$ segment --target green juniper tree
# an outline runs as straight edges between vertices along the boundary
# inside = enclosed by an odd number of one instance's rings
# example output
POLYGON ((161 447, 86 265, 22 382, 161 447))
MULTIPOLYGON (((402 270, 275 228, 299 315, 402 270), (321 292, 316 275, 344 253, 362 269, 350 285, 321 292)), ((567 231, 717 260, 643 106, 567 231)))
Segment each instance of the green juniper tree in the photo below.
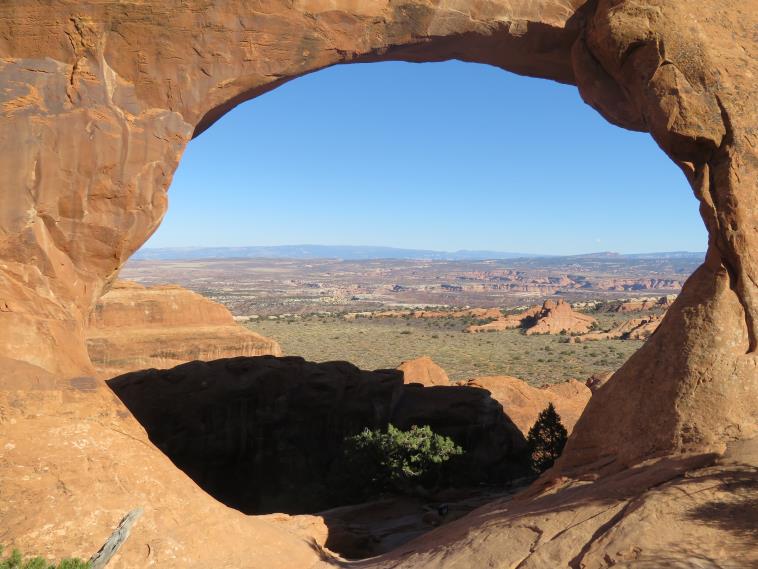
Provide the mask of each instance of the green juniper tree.
POLYGON ((548 407, 540 413, 537 420, 528 433, 527 441, 530 449, 533 468, 538 472, 543 472, 552 466, 563 450, 567 440, 568 435, 553 404, 549 403, 548 407))
POLYGON ((421 487, 434 487, 441 479, 443 466, 453 457, 463 454, 463 450, 450 439, 433 432, 429 426, 412 426, 410 430, 404 431, 390 424, 386 431, 366 429, 360 433, 346 438, 333 485, 341 493, 340 498, 349 501, 364 499, 383 492, 413 494, 421 487))

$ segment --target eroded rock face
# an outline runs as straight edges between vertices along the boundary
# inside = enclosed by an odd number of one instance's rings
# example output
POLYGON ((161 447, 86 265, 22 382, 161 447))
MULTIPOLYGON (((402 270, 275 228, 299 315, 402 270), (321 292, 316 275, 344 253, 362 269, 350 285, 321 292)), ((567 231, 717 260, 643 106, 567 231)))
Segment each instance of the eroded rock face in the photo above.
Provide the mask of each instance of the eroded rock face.
POLYGON ((117 281, 110 291, 99 300, 90 318, 86 333, 89 356, 101 377, 111 377, 130 371, 152 368, 168 368, 193 360, 207 360, 239 356, 281 355, 281 348, 277 343, 235 323, 233 317, 227 308, 196 293, 175 285, 165 285, 146 288, 136 283, 117 281))
POLYGON ((533 323, 527 324, 526 335, 541 334, 582 334, 587 332, 597 323, 595 319, 587 315, 573 310, 570 304, 566 303, 562 298, 556 301, 549 300, 545 301, 541 310, 534 318, 533 323))
POLYGON ((456 386, 425 387, 418 384, 404 385, 402 373, 394 370, 364 371, 346 362, 311 363, 297 357, 279 357, 239 358, 206 362, 193 362, 168 370, 151 370, 122 375, 108 383, 148 432, 151 441, 196 482, 221 502, 248 513, 313 512, 336 505, 330 476, 345 437, 366 429, 385 428, 390 423, 405 430, 414 425, 429 425, 436 432, 454 439, 466 452, 466 471, 472 473, 474 483, 524 474, 525 439, 497 402, 482 390, 456 386))
POLYGON ((571 380, 558 384, 536 388, 517 378, 506 376, 482 376, 470 380, 465 384, 470 387, 476 387, 484 389, 491 393, 493 398, 499 402, 508 416, 526 436, 542 411, 552 402, 561 418, 562 422, 570 433, 582 413, 592 394, 589 387, 575 380, 571 380))
MULTIPOLYGON (((455 58, 492 64, 516 72, 576 84, 584 100, 614 124, 648 132, 685 173, 699 202, 710 240, 706 262, 686 283, 654 336, 592 397, 555 469, 546 477, 602 475, 608 478, 574 491, 570 488, 462 520, 413 544, 406 557, 375 560, 373 566, 411 567, 503 565, 542 567, 557 559, 594 568, 639 559, 654 565, 661 558, 686 563, 691 551, 729 567, 729 552, 751 553, 737 533, 720 525, 709 526, 683 547, 679 536, 634 521, 632 514, 656 507, 662 486, 650 493, 626 467, 656 456, 693 451, 717 451, 758 434, 758 212, 755 78, 758 74, 757 1, 583 0, 444 2, 421 0, 264 0, 255 4, 238 0, 170 2, 62 1, 54 4, 9 0, 0 5, 0 108, 0 170, 3 174, 0 220, 0 362, 4 363, 0 401, 2 468, 0 541, 59 557, 92 552, 136 499, 151 505, 113 566, 315 567, 322 558, 317 542, 227 511, 198 491, 152 447, 117 402, 63 380, 91 372, 83 323, 126 259, 154 232, 166 209, 166 190, 186 143, 230 108, 302 74, 336 63, 394 59, 432 61, 455 58), (197 526, 216 548, 197 544, 197 526), (553 530, 534 531, 548 517, 553 530), (99 513, 82 520, 95 502, 99 513), (577 524, 578 505, 586 516, 577 524)), ((697 471, 696 478, 665 478, 669 493, 703 498, 719 471, 697 471)), ((679 498, 654 516, 662 529, 686 520, 679 498)), ((749 479, 755 472, 743 464, 732 468, 749 479)))
POLYGON ((657 329, 662 319, 661 316, 652 315, 647 317, 635 318, 626 321, 614 327, 607 331, 598 332, 594 332, 571 338, 572 342, 580 343, 590 341, 616 339, 644 340, 650 337, 657 329))
POLYGON ((571 306, 562 299, 556 301, 550 300, 545 301, 542 306, 537 305, 517 314, 502 316, 492 322, 485 324, 468 326, 466 331, 470 333, 489 332, 519 328, 524 328, 527 335, 538 334, 585 334, 597 323, 595 319, 587 315, 573 310, 571 306))

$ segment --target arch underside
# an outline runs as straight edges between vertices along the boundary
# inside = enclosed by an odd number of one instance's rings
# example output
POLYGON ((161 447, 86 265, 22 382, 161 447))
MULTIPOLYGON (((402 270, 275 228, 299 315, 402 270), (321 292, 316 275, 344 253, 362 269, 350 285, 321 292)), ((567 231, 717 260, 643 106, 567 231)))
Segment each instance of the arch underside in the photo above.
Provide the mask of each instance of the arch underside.
MULTIPOLYGON (((0 7, 0 64, 2 120, 0 163, 5 181, 0 219, 0 362, 8 371, 0 381, 5 393, 27 394, 40 386, 85 415, 93 403, 107 407, 116 404, 96 388, 88 405, 85 392, 70 398, 68 378, 92 373, 82 333, 90 311, 127 259, 157 228, 167 207, 166 192, 186 143, 234 106, 304 74, 338 63, 399 60, 423 62, 457 59, 494 65, 517 73, 576 84, 584 100, 616 126, 647 131, 688 176, 710 236, 707 262, 690 278, 657 332, 591 401, 552 476, 614 473, 648 458, 676 453, 721 451, 728 443, 756 436, 758 401, 758 205, 757 104, 751 77, 758 75, 758 50, 752 36, 758 13, 757 3, 656 0, 564 0, 467 2, 462 0, 260 0, 105 2, 62 2, 55 8, 13 0, 0 7)), ((45 409, 52 426, 60 410, 52 402, 45 409)), ((207 512, 215 507, 195 497, 207 512)))

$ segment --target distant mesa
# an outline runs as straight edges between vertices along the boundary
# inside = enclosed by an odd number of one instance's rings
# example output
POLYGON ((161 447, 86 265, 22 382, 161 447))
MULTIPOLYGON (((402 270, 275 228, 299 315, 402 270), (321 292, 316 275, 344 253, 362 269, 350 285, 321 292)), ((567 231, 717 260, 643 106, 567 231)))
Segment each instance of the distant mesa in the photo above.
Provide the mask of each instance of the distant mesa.
POLYGON ((108 377, 130 371, 151 368, 168 368, 193 360, 208 360, 237 356, 282 355, 278 343, 237 324, 227 308, 200 295, 176 285, 162 285, 148 288, 133 282, 117 281, 109 292, 99 300, 91 316, 87 332, 87 348, 92 361, 101 376, 108 377))
POLYGON ((542 306, 536 305, 523 312, 513 315, 502 316, 492 322, 480 325, 473 325, 466 328, 467 332, 474 333, 505 330, 509 329, 524 328, 526 335, 541 334, 583 334, 589 332, 598 322, 590 316, 573 310, 570 304, 561 299, 545 301, 542 306))
POLYGON ((393 259, 422 260, 464 261, 542 258, 547 259, 607 260, 612 259, 683 259, 701 262, 705 252, 666 252, 642 254, 624 254, 603 252, 564 256, 489 250, 467 250, 447 251, 376 246, 303 244, 296 245, 222 247, 176 247, 142 248, 131 257, 136 260, 189 260, 246 258, 291 259, 326 259, 359 260, 393 259))

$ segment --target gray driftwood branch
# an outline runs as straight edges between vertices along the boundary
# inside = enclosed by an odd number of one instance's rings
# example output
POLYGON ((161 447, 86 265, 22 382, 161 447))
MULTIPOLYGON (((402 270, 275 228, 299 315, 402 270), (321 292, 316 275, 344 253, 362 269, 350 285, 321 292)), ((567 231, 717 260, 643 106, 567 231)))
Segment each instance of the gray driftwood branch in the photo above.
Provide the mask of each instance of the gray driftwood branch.
POLYGON ((138 508, 128 513, 120 522, 116 529, 106 541, 102 547, 90 559, 91 569, 103 569, 111 559, 117 552, 128 537, 134 524, 143 513, 143 508, 138 508))

